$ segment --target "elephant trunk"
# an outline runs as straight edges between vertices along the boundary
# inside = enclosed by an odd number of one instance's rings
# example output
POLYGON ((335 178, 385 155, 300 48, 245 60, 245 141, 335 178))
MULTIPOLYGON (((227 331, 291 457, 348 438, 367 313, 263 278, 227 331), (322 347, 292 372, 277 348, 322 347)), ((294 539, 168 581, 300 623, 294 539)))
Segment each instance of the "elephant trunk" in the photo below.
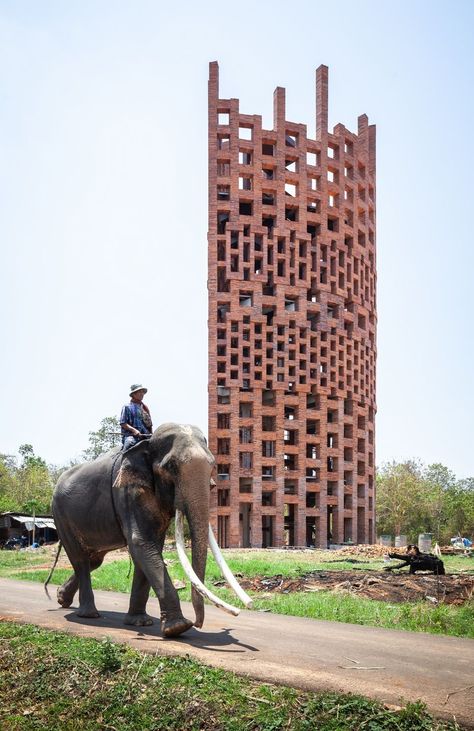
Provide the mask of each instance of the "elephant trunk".
MULTIPOLYGON (((207 532, 209 511, 208 504, 206 504, 206 510, 201 510, 198 518, 194 511, 190 511, 187 515, 191 538, 192 556, 192 569, 204 586, 207 556, 208 538, 207 532), (201 513, 206 512, 205 516, 201 513)), ((195 615, 195 626, 199 628, 202 627, 204 620, 204 602, 202 594, 201 595, 193 584, 191 597, 195 615)), ((208 502, 208 494, 206 498, 208 502)))
MULTIPOLYGON (((204 619, 204 608, 203 597, 205 597, 216 606, 235 616, 239 614, 240 610, 224 601, 212 593, 203 583, 205 568, 202 571, 202 579, 197 575, 186 554, 184 544, 183 515, 178 508, 176 511, 175 526, 176 549, 184 571, 191 583, 192 587, 192 595, 193 605, 196 615, 195 626, 201 627, 204 619)), ((207 541, 205 547, 205 556, 207 556, 207 541)), ((193 565, 194 563, 194 547, 193 549, 193 565)))
POLYGON ((192 601, 196 617, 195 626, 202 627, 204 620, 204 597, 223 610, 237 616, 240 610, 214 595, 204 584, 206 565, 208 541, 218 564, 231 586, 245 605, 250 606, 251 600, 239 586, 221 555, 209 525, 209 494, 212 464, 207 455, 201 460, 193 459, 181 465, 181 478, 177 492, 175 529, 176 533, 176 548, 184 570, 192 585, 192 601), (184 549, 183 511, 187 518, 191 534, 192 566, 189 562, 184 549))

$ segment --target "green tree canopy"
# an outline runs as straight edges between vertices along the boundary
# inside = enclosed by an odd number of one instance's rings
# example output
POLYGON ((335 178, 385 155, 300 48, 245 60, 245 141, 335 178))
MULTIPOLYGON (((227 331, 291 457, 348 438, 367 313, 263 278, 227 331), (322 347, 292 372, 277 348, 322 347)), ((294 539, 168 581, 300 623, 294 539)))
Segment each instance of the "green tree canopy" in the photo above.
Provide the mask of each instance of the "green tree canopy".
POLYGON ((377 474, 377 490, 376 513, 379 534, 388 534, 395 535, 406 534, 414 541, 419 533, 432 533, 439 543, 449 543, 450 538, 459 534, 471 536, 474 534, 474 478, 458 480, 453 472, 443 465, 436 463, 426 467, 416 461, 397 462, 393 461, 382 465, 377 474))
POLYGON ((24 444, 18 448, 21 459, 19 466, 16 458, 5 455, 0 456, 0 510, 5 511, 31 511, 32 500, 34 501, 36 512, 41 513, 49 513, 53 488, 53 484, 50 473, 45 461, 34 453, 32 445, 24 444))
POLYGON ((377 476, 377 492, 376 511, 378 522, 379 533, 385 533, 395 535, 412 533, 416 529, 420 516, 424 515, 426 498, 423 489, 421 465, 415 461, 408 461, 401 463, 393 461, 383 465, 377 476), (414 505, 418 506, 415 514, 413 510, 414 505))
POLYGON ((114 416, 110 416, 102 419, 98 430, 89 432, 89 447, 83 453, 84 459, 93 459, 119 445, 121 441, 120 426, 118 419, 114 416))
POLYGON ((32 467, 46 467, 46 462, 40 457, 34 454, 33 446, 29 444, 24 444, 20 446, 18 451, 22 458, 22 462, 21 467, 25 469, 32 467))

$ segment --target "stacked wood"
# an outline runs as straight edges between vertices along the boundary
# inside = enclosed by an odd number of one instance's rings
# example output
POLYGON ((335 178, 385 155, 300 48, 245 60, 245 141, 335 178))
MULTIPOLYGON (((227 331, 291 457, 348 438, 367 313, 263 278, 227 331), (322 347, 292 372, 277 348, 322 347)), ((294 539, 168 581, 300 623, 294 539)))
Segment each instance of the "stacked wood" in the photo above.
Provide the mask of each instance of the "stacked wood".
POLYGON ((359 557, 364 557, 368 559, 372 559, 383 558, 391 549, 388 547, 377 544, 358 544, 360 545, 346 546, 340 549, 331 552, 331 554, 348 555, 359 557))

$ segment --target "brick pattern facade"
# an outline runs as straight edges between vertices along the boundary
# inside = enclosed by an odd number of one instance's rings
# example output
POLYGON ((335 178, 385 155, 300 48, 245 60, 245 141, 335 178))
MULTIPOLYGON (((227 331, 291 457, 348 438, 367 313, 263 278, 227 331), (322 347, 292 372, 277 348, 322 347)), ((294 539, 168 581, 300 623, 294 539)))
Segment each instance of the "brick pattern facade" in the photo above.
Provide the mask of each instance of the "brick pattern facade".
POLYGON ((219 99, 218 64, 210 63, 209 96, 209 446, 217 459, 217 486, 213 493, 212 518, 220 546, 326 546, 330 543, 374 541, 374 443, 376 330, 375 207, 375 128, 363 114, 358 120, 358 135, 339 124, 328 133, 328 68, 320 65, 316 73, 316 139, 309 139, 305 125, 286 121, 284 88, 274 90, 274 130, 263 130, 261 116, 240 114, 238 99, 219 99))

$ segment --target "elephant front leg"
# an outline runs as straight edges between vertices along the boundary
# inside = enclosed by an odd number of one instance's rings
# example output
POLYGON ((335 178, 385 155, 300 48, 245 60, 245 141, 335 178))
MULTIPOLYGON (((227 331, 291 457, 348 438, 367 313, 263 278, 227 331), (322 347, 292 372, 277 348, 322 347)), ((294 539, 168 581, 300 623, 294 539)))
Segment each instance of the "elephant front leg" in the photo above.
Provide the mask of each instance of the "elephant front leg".
POLYGON ((135 626, 148 626, 154 624, 153 619, 146 613, 146 607, 149 596, 150 588, 150 584, 142 570, 135 564, 131 592, 129 608, 128 612, 124 620, 124 624, 135 626))
MULTIPOLYGON (((134 536, 129 546, 135 566, 140 568, 148 584, 147 594, 151 585, 159 601, 161 613, 161 629, 164 637, 173 637, 178 636, 192 627, 194 622, 185 618, 182 613, 178 594, 169 576, 160 550, 155 542, 144 541, 134 536)), ((145 583, 137 576, 137 585, 138 591, 136 609, 144 611, 143 601, 145 594, 145 583)))
POLYGON ((180 603, 177 592, 169 576, 165 566, 164 567, 164 573, 165 595, 173 600, 165 603, 160 602, 161 614, 161 628, 162 632, 165 637, 175 637, 185 632, 195 624, 183 616, 181 612, 180 603))

